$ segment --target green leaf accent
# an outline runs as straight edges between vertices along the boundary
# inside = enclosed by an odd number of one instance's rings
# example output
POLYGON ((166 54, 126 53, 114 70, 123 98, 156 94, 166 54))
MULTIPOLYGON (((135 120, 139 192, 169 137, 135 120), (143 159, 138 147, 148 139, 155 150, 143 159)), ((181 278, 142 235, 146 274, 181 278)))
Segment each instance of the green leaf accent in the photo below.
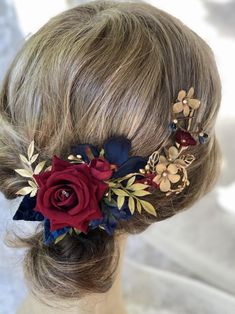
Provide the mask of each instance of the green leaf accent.
POLYGON ((99 157, 103 157, 105 152, 104 151, 103 147, 100 152, 99 157))
POLYGON ((132 195, 139 196, 143 196, 151 194, 149 191, 141 190, 137 190, 135 191, 134 192, 133 190, 132 195))
POLYGON ((124 196, 120 196, 120 194, 117 198, 117 204, 119 209, 121 209, 122 206, 124 202, 125 198, 124 196))
POLYGON ((141 203, 138 199, 137 202, 137 209, 140 214, 141 214, 142 208, 141 203))
POLYGON ((144 190, 147 186, 148 188, 148 185, 140 183, 136 183, 134 184, 130 187, 127 189, 135 191, 138 190, 144 190))
POLYGON ((113 188, 112 190, 116 195, 125 196, 129 196, 129 194, 123 190, 121 189, 117 189, 113 188))
POLYGON ((135 173, 130 173, 123 177, 117 179, 114 181, 120 182, 126 180, 135 175, 141 175, 143 174, 137 172, 135 173))
POLYGON ((136 176, 134 176, 130 178, 127 183, 126 187, 127 187, 131 186, 134 182, 136 178, 136 176))
POLYGON ((111 198, 112 199, 110 199, 106 197, 102 199, 104 200, 103 201, 108 205, 113 206, 111 205, 116 205, 116 204, 115 200, 111 198))
POLYGON ((64 239, 67 234, 66 232, 65 234, 63 234, 55 239, 54 243, 56 244, 60 241, 64 239))
POLYGON ((115 182, 111 182, 105 181, 109 186, 110 187, 115 187, 117 184, 115 182))
POLYGON ((81 232, 79 229, 73 228, 74 231, 78 236, 81 232))
POLYGON ((140 200, 142 207, 149 213, 155 216, 157 216, 156 211, 152 204, 146 201, 142 200, 140 200))
POLYGON ((135 209, 135 205, 134 198, 131 196, 130 195, 128 202, 128 206, 133 216, 135 209))

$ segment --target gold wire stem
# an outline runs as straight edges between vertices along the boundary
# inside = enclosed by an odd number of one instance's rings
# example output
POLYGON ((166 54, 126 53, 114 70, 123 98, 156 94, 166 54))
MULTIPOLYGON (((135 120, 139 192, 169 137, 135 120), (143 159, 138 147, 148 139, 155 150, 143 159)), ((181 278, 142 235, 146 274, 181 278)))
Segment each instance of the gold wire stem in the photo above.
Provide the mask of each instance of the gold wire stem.
POLYGON ((188 124, 187 131, 189 131, 192 123, 193 113, 194 115, 194 109, 192 109, 189 116, 189 120, 188 124))

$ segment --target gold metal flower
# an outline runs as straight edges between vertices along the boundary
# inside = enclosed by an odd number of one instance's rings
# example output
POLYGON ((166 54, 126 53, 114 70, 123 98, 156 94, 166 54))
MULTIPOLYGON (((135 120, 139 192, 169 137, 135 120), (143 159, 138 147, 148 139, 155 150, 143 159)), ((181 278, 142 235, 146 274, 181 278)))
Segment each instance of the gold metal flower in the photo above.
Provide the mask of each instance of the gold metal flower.
POLYGON ((158 174, 154 177, 153 181, 157 184, 159 184, 159 187, 162 192, 168 192, 171 188, 171 183, 177 183, 181 178, 179 174, 177 174, 179 169, 178 169, 176 165, 172 163, 169 163, 165 157, 164 156, 160 156, 160 162, 156 167, 156 172, 158 174))
POLYGON ((192 86, 187 93, 187 95, 185 90, 180 90, 177 98, 178 102, 176 102, 173 106, 173 111, 174 113, 178 113, 183 112, 184 117, 188 117, 190 113, 190 109, 194 109, 192 110, 198 109, 200 105, 200 101, 197 99, 193 99, 194 89, 192 86))

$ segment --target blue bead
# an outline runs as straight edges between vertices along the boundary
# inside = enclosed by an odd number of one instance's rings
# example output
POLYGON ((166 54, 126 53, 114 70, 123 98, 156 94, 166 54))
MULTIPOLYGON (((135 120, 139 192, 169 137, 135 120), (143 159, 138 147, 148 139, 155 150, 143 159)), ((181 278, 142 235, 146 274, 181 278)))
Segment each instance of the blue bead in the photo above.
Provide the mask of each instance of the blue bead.
POLYGON ((208 135, 205 133, 204 132, 203 136, 200 136, 199 134, 199 142, 200 144, 204 144, 207 140, 208 139, 208 135))
POLYGON ((177 124, 173 122, 169 123, 168 127, 171 132, 175 132, 177 129, 177 124))

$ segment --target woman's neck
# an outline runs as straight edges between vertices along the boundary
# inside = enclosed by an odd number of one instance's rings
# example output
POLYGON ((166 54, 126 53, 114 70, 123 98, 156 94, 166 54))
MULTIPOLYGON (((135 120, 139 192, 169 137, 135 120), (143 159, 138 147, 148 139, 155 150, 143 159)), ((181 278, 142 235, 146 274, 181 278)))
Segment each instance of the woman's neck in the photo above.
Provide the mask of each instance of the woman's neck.
POLYGON ((110 290, 103 294, 94 294, 87 297, 81 300, 80 309, 79 314, 86 314, 90 313, 95 314, 127 314, 125 309, 122 291, 121 278, 121 273, 125 248, 127 238, 126 234, 119 237, 118 242, 119 243, 120 255, 118 267, 116 271, 116 275, 115 280, 110 290))
POLYGON ((120 252, 119 264, 118 265, 114 282, 111 288, 108 292, 101 294, 91 294, 87 296, 75 303, 71 304, 71 308, 69 303, 61 303, 61 310, 57 308, 52 308, 40 303, 31 296, 28 296, 22 306, 17 312, 17 314, 39 314, 43 313, 52 314, 60 314, 64 313, 63 304, 66 308, 66 313, 71 314, 127 314, 124 303, 122 291, 121 278, 121 273, 122 267, 125 248, 127 238, 126 234, 118 237, 118 241, 120 252))

